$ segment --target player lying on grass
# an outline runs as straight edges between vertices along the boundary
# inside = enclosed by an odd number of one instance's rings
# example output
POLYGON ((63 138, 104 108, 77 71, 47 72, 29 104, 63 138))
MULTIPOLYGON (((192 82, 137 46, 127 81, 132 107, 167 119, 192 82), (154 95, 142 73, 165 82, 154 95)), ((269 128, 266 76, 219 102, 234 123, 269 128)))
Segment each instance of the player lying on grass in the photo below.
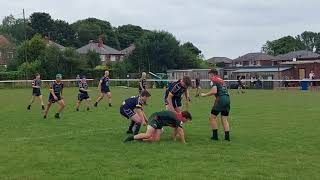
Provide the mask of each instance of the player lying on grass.
POLYGON ((59 104, 59 108, 57 113, 55 114, 55 118, 58 119, 60 119, 60 114, 64 108, 65 107, 65 103, 63 99, 63 91, 64 85, 62 81, 62 76, 61 74, 57 74, 56 76, 56 80, 52 83, 50 85, 50 91, 48 104, 46 109, 44 113, 44 119, 48 118, 47 117, 48 111, 49 111, 52 104, 56 102, 59 104))
POLYGON ((162 131, 163 126, 169 126, 176 129, 182 143, 186 144, 185 138, 184 129, 183 131, 182 124, 193 119, 191 115, 188 111, 184 111, 180 113, 178 113, 170 111, 162 111, 160 112, 156 112, 151 115, 148 120, 148 124, 146 133, 141 133, 137 135, 131 136, 130 136, 124 141, 126 142, 136 140, 150 141, 153 142, 160 141, 160 138, 162 131))
POLYGON ((166 109, 168 110, 178 112, 178 113, 181 112, 181 108, 182 104, 181 102, 182 98, 182 95, 184 95, 186 99, 186 103, 187 107, 190 99, 189 96, 188 89, 192 84, 191 80, 189 76, 184 76, 182 80, 179 80, 170 84, 165 93, 165 100, 164 98, 166 109))
POLYGON ((104 76, 100 79, 98 87, 99 92, 100 90, 100 95, 97 99, 94 105, 96 108, 98 104, 106 95, 108 98, 109 107, 112 107, 111 98, 111 92, 109 86, 109 71, 105 71, 105 72, 104 76))
POLYGON ((90 109, 91 104, 91 100, 88 93, 89 92, 88 87, 87 80, 86 82, 86 78, 84 75, 81 80, 80 80, 78 84, 79 86, 78 100, 76 106, 76 111, 79 111, 79 108, 82 101, 84 100, 86 101, 87 111, 91 110, 90 109))
POLYGON ((209 71, 209 74, 211 82, 211 91, 207 93, 201 93, 202 98, 203 97, 210 96, 215 96, 215 102, 213 106, 211 111, 210 120, 212 131, 212 135, 211 139, 214 140, 218 140, 218 130, 217 121, 217 117, 221 112, 221 120, 224 128, 225 134, 225 140, 230 142, 229 131, 230 130, 229 125, 228 118, 230 110, 230 100, 228 92, 224 82, 218 75, 218 71, 214 69, 213 69, 209 71))
POLYGON ((33 80, 32 85, 33 90, 32 95, 32 97, 30 103, 27 108, 29 111, 31 108, 31 106, 36 98, 38 98, 40 101, 42 106, 42 110, 46 109, 44 107, 44 105, 43 100, 41 92, 41 85, 42 83, 41 78, 39 72, 37 75, 36 73, 36 78, 33 80))
POLYGON ((138 134, 141 126, 141 124, 145 125, 147 124, 147 120, 145 115, 143 111, 143 106, 147 101, 150 96, 151 96, 149 92, 145 90, 142 90, 139 96, 134 96, 125 100, 122 104, 120 108, 120 114, 128 119, 132 120, 131 121, 129 128, 127 132, 129 134, 138 134))

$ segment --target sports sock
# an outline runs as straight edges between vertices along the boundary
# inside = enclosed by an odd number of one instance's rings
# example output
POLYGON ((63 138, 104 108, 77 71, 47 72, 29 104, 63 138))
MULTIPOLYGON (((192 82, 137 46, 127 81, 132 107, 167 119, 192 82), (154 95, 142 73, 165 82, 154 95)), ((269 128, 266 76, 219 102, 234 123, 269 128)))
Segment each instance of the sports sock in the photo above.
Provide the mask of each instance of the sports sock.
POLYGON ((212 139, 214 140, 218 140, 218 129, 212 129, 212 139))
POLYGON ((42 110, 45 110, 45 108, 43 104, 42 106, 42 110))
POLYGON ((134 136, 132 135, 130 136, 129 136, 125 139, 124 143, 125 142, 133 141, 134 140, 134 136))
POLYGON ((134 135, 137 135, 138 134, 140 130, 141 124, 138 124, 136 122, 133 128, 134 135))
POLYGON ((229 131, 225 131, 225 140, 230 141, 230 138, 229 131))
POLYGON ((133 127, 135 124, 134 120, 133 122, 132 120, 129 126, 128 131, 131 131, 132 132, 133 127))

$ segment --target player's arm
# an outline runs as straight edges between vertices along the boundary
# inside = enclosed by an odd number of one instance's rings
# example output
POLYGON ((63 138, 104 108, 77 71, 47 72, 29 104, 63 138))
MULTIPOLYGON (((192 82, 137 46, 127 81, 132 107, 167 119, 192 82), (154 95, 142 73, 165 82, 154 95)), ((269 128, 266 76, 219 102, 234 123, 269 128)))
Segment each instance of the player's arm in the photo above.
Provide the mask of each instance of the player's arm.
POLYGON ((64 87, 62 83, 61 93, 61 97, 63 97, 63 91, 64 87))
POLYGON ((143 111, 142 108, 138 108, 137 107, 136 112, 142 120, 142 124, 144 125, 148 124, 147 123, 145 119, 145 116, 143 111))
POLYGON ((217 92, 217 87, 215 86, 213 86, 209 92, 205 93, 201 93, 202 98, 203 97, 215 95, 217 92))
POLYGON ((169 93, 167 98, 168 106, 169 109, 168 110, 175 112, 175 110, 173 106, 172 101, 174 95, 170 92, 169 93))
POLYGON ((52 96, 53 96, 56 101, 57 97, 54 92, 54 90, 51 84, 50 87, 50 92, 52 96))
POLYGON ((140 80, 139 85, 142 90, 145 89, 143 87, 142 80, 140 80))
POLYGON ((101 81, 100 79, 98 86, 98 90, 101 90, 102 79, 101 81))
POLYGON ((36 84, 34 80, 32 83, 32 88, 40 88, 40 86, 36 86, 36 84))
POLYGON ((186 144, 184 132, 183 128, 179 127, 176 128, 177 134, 179 136, 180 136, 181 143, 186 144))

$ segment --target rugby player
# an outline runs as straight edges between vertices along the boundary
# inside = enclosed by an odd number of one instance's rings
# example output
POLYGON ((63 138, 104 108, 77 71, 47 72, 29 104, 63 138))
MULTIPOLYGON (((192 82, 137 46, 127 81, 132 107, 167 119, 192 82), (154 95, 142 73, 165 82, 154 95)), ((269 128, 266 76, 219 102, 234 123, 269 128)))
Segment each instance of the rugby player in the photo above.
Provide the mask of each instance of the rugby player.
POLYGON ((125 100, 122 104, 120 108, 120 114, 131 121, 131 123, 128 129, 127 133, 130 134, 138 134, 141 126, 141 124, 146 125, 147 123, 147 119, 143 111, 143 106, 151 95, 150 94, 147 90, 142 90, 139 96, 134 96, 125 100))
POLYGON ((230 110, 230 100, 228 92, 223 79, 221 79, 218 75, 218 71, 214 69, 213 69, 209 71, 209 74, 211 82, 211 89, 212 90, 207 93, 201 93, 202 98, 203 97, 210 96, 215 96, 215 102, 212 108, 210 118, 209 118, 211 125, 212 131, 212 135, 211 139, 214 140, 218 140, 218 130, 217 121, 217 117, 221 112, 221 119, 223 126, 225 134, 225 139, 226 141, 230 141, 230 137, 229 132, 230 131, 228 119, 229 114, 230 110))
POLYGON ((100 95, 97 99, 94 105, 96 108, 101 99, 103 99, 105 95, 107 95, 109 104, 109 107, 112 107, 111 98, 111 92, 109 86, 109 71, 105 71, 105 72, 104 76, 100 79, 98 87, 98 90, 101 92, 100 95))
POLYGON ((82 101, 85 100, 86 102, 87 107, 87 111, 91 110, 90 109, 91 100, 88 93, 89 92, 88 87, 87 80, 86 82, 86 78, 84 75, 81 80, 79 82, 79 87, 78 100, 76 106, 76 111, 79 111, 79 108, 82 101))
POLYGON ((170 111, 162 111, 160 112, 156 112, 151 115, 148 120, 148 124, 146 133, 141 133, 133 136, 133 135, 128 137, 124 142, 126 142, 136 140, 150 141, 153 142, 160 141, 160 137, 162 132, 162 128, 165 126, 169 126, 178 130, 175 131, 177 131, 181 141, 181 143, 185 144, 186 143, 185 138, 184 129, 183 131, 182 124, 193 119, 191 115, 188 111, 184 111, 180 113, 178 113, 170 111))
POLYGON ((42 106, 42 110, 46 109, 44 107, 44 105, 43 100, 41 92, 41 87, 42 83, 40 74, 38 73, 37 72, 36 77, 33 81, 32 84, 33 91, 32 92, 32 97, 30 103, 27 108, 29 111, 31 108, 31 106, 36 98, 38 98, 40 101, 42 106))
POLYGON ((196 91, 196 95, 194 96, 199 97, 201 89, 200 82, 200 77, 198 77, 195 79, 196 91))
POLYGON ((139 94, 141 94, 142 90, 146 90, 147 83, 146 79, 146 75, 148 75, 144 72, 143 71, 139 84, 139 94))
POLYGON ((56 102, 59 104, 58 112, 55 114, 55 118, 58 119, 60 119, 60 114, 64 108, 65 107, 65 103, 63 99, 63 91, 64 85, 62 81, 62 76, 61 74, 57 74, 56 76, 56 80, 50 84, 50 91, 48 104, 46 109, 44 113, 44 119, 46 119, 49 111, 52 104, 56 102))

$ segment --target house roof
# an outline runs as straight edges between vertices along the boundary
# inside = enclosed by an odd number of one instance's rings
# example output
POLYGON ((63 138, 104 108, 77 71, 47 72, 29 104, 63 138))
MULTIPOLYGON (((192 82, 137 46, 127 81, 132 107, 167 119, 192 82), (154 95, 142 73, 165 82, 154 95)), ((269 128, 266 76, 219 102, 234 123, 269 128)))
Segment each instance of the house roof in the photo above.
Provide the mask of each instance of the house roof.
POLYGON ((134 44, 133 44, 128 47, 120 51, 122 53, 126 55, 130 55, 135 49, 136 48, 134 44))
POLYGON ((298 51, 293 51, 286 54, 278 55, 275 60, 278 61, 289 60, 293 60, 295 58, 299 59, 300 58, 316 58, 320 56, 320 54, 315 53, 310 51, 302 50, 298 51))
POLYGON ((245 73, 260 72, 274 72, 283 71, 293 68, 291 67, 279 67, 281 68, 275 67, 269 67, 267 68, 245 68, 239 69, 235 71, 232 72, 237 73, 245 73))
POLYGON ((305 64, 309 64, 320 63, 320 60, 307 60, 303 61, 291 61, 279 63, 282 65, 292 65, 305 64))
POLYGON ((234 62, 247 61, 258 61, 256 60, 262 61, 267 60, 271 60, 275 59, 275 57, 264 53, 248 53, 233 60, 234 62))
POLYGON ((107 54, 116 55, 121 55, 125 54, 115 49, 110 47, 103 44, 102 47, 99 47, 99 43, 90 42, 90 43, 76 50, 81 54, 86 54, 90 51, 93 51, 101 55, 109 55, 107 54))
POLYGON ((48 45, 51 46, 53 45, 56 46, 61 50, 65 50, 65 47, 57 43, 50 40, 49 39, 48 45))
POLYGON ((0 48, 9 47, 13 45, 5 36, 1 35, 0 36, 0 48))
POLYGON ((209 59, 208 58, 207 62, 213 64, 221 63, 230 64, 232 63, 232 59, 225 57, 213 57, 209 59))
POLYGON ((209 71, 212 69, 181 69, 183 70, 179 69, 168 69, 167 72, 186 72, 201 71, 209 71))

